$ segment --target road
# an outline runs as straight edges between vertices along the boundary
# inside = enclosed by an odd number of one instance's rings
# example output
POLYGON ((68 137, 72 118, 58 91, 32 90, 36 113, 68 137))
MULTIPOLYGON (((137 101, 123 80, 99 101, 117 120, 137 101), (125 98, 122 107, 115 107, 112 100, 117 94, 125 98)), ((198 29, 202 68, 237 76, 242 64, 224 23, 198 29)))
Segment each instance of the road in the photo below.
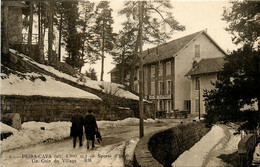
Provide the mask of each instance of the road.
MULTIPOLYGON (((17 149, 1 153, 1 167, 8 167, 12 166, 21 167, 60 166, 79 166, 77 167, 86 166, 124 166, 124 158, 123 158, 125 146, 128 141, 139 137, 139 126, 136 125, 132 126, 127 126, 100 128, 103 138, 102 144, 96 143, 97 147, 93 150, 86 150, 86 140, 83 141, 83 147, 72 148, 72 139, 67 139, 62 141, 51 143, 43 143, 36 145, 24 148, 17 149)), ((156 123, 144 123, 144 133, 147 134, 156 131, 169 128, 177 125, 180 121, 187 122, 191 120, 189 119, 182 120, 176 119, 162 119, 156 123)))

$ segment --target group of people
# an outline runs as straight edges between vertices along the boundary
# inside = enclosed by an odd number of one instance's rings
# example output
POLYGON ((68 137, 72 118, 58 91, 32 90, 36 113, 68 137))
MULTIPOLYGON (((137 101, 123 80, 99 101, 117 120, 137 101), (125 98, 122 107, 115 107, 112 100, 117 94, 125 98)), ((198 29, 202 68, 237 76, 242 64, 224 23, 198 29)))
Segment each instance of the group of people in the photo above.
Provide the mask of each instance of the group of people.
POLYGON ((89 149, 89 144, 91 140, 92 142, 92 150, 95 146, 95 136, 98 132, 98 128, 95 117, 92 110, 88 110, 86 115, 84 117, 83 115, 80 107, 76 107, 73 114, 72 115, 71 120, 72 124, 71 129, 70 136, 73 137, 73 148, 77 147, 76 146, 76 141, 78 137, 79 139, 79 144, 80 148, 82 146, 83 126, 85 129, 85 133, 87 141, 87 149, 89 149))

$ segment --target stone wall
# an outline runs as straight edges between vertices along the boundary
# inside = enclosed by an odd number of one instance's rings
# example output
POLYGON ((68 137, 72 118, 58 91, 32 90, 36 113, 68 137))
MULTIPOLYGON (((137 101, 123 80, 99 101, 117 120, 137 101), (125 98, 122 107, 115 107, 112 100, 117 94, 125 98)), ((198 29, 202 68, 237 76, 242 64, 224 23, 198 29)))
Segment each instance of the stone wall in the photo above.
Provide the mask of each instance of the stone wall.
POLYGON ((93 110, 97 120, 113 120, 124 119, 128 117, 133 117, 135 112, 131 110, 119 109, 112 111, 107 112, 102 101, 78 98, 62 98, 56 97, 34 96, 29 96, 7 95, 1 95, 1 115, 8 113, 19 113, 21 117, 22 122, 31 121, 42 121, 46 122, 57 121, 69 121, 72 113, 75 106, 80 106, 85 113, 89 109, 93 110))
POLYGON ((185 151, 189 149, 205 135, 210 129, 205 127, 204 123, 190 123, 185 125, 181 125, 165 130, 156 133, 150 134, 142 138, 137 145, 135 149, 134 156, 134 166, 169 166, 185 151))

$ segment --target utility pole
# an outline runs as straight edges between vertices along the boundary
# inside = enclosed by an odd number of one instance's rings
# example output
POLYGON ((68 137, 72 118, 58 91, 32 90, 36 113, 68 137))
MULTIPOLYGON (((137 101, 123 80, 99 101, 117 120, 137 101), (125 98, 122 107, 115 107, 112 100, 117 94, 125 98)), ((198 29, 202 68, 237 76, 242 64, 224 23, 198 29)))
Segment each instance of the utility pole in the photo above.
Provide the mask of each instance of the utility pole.
POLYGON ((158 80, 159 75, 160 71, 160 63, 159 46, 160 46, 158 43, 158 46, 156 50, 157 58, 158 65, 157 63, 156 67, 157 65, 157 68, 155 68, 155 108, 154 115, 156 120, 156 113, 158 106, 161 107, 157 104, 159 103, 158 97, 157 99, 159 93, 161 92, 158 93, 158 87, 160 86, 158 80))
POLYGON ((200 99, 201 101, 200 94, 200 78, 198 78, 198 83, 199 81, 198 87, 199 91, 198 89, 199 93, 198 91, 199 99, 198 97, 199 103, 198 101, 199 105, 198 103, 199 107, 199 121, 201 116, 201 115, 200 111, 201 113, 200 109, 201 111, 200 104, 200 99))
POLYGON ((143 79, 144 81, 143 74, 143 58, 142 54, 143 36, 143 7, 144 3, 143 1, 139 1, 139 34, 140 35, 139 42, 140 49, 139 53, 140 65, 140 76, 139 85, 140 89, 139 94, 139 109, 140 127, 140 137, 141 139, 144 135, 144 131, 143 116, 144 107, 143 102, 143 92, 144 88, 143 79))

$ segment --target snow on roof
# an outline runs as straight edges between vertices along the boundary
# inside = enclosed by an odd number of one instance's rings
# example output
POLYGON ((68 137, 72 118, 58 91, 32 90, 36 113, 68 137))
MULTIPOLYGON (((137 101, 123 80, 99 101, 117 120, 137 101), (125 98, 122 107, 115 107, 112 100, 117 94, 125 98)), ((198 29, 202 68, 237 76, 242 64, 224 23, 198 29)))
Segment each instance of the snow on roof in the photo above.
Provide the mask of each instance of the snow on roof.
POLYGON ((94 89, 101 90, 101 88, 92 80, 86 76, 82 76, 80 77, 84 77, 85 81, 80 81, 79 78, 75 77, 72 76, 57 70, 54 68, 53 67, 38 63, 29 57, 16 51, 12 49, 10 49, 10 52, 19 56, 23 58, 23 60, 27 61, 49 72, 50 72, 59 77, 64 78, 71 81, 76 82, 79 84, 87 86, 94 89))
POLYGON ((16 129, 1 122, 0 121, 1 134, 4 133, 9 133, 9 132, 13 133, 17 131, 16 129))
POLYGON ((120 97, 126 98, 128 99, 139 100, 139 96, 136 95, 130 92, 123 89, 124 87, 123 85, 114 83, 107 82, 101 81, 96 81, 98 84, 104 88, 103 91, 105 93, 113 95, 120 97))
POLYGON ((3 72, 2 74, 1 72, 1 94, 8 95, 28 95, 26 96, 35 95, 47 96, 56 97, 63 97, 82 98, 93 99, 97 100, 101 100, 99 97, 93 94, 74 87, 69 85, 62 82, 57 81, 49 76, 45 75, 41 75, 36 73, 26 73, 25 78, 21 78, 16 75, 12 74, 8 76, 4 75, 4 77, 2 77, 3 72), (45 77, 46 81, 43 80, 38 77, 45 77), (33 80, 31 78, 38 78, 33 80))

